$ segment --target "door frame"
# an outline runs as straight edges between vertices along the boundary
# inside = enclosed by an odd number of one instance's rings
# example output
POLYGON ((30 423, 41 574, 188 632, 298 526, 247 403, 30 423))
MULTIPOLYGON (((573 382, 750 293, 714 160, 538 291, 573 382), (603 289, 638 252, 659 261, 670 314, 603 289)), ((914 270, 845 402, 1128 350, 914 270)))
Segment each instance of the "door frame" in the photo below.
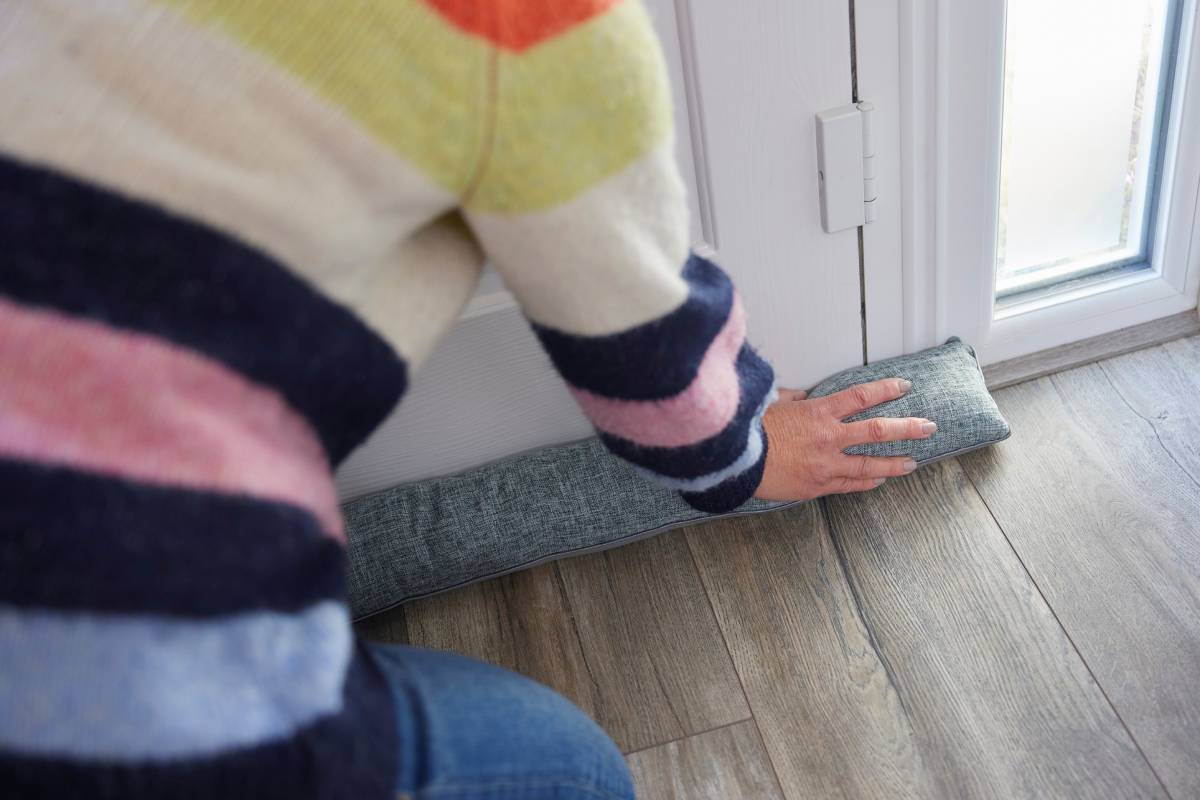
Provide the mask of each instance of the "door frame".
POLYGON ((876 150, 891 140, 898 158, 896 184, 881 175, 880 200, 894 198, 899 226, 864 227, 863 265, 868 339, 870 360, 920 349, 957 334, 976 346, 982 362, 991 364, 1196 308, 1200 279, 1200 137, 1184 137, 1181 132, 1200 130, 1200 17, 1197 0, 1183 0, 1175 91, 1169 111, 1162 194, 1151 269, 1083 290, 1061 302, 1034 301, 993 318, 995 234, 997 212, 1005 2, 998 0, 967 4, 943 0, 860 0, 856 4, 856 67, 861 98, 876 104, 876 150))

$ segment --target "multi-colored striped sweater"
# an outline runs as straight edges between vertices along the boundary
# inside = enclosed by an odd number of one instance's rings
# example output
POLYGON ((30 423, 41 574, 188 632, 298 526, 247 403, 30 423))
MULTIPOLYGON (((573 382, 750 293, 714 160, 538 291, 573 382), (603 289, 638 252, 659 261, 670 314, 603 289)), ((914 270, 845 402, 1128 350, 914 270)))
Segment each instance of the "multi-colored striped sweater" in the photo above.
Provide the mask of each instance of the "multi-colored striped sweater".
POLYGON ((344 534, 331 472, 399 402, 417 366, 460 312, 488 258, 517 297, 554 364, 612 451, 705 511, 729 509, 750 498, 762 475, 766 444, 759 417, 772 396, 773 372, 745 341, 745 314, 730 280, 717 266, 688 252, 685 194, 673 160, 670 102, 660 51, 643 8, 632 0, 287 0, 25 0, 0 4, 0 796, 388 797, 398 751, 387 687, 351 632, 346 606, 344 534))

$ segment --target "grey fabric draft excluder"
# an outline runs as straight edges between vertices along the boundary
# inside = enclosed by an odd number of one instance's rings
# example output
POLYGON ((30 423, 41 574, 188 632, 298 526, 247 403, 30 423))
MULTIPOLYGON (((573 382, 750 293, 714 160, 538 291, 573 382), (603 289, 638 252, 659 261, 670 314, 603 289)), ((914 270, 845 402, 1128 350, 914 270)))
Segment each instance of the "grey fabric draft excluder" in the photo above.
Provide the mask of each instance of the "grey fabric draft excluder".
MULTIPOLYGON (((419 598, 556 559, 614 547, 714 517, 691 508, 674 493, 651 484, 606 451, 598 439, 594 438, 511 457, 455 475, 405 484, 344 503, 349 543, 349 589, 352 615, 358 620, 419 598)), ((914 383, 907 395, 848 419, 882 416, 915 416, 934 420, 940 427, 932 439, 867 445, 846 451, 876 455, 909 455, 922 464, 1007 439, 1010 430, 988 393, 972 349, 955 338, 938 347, 838 373, 814 387, 810 397, 826 396, 858 383, 889 377, 903 377, 914 383)), ((796 504, 752 500, 727 516, 767 512, 796 504)))
POLYGON ((987 390, 974 350, 955 336, 944 344, 912 354, 901 356, 846 370, 824 380, 809 392, 809 397, 821 397, 836 393, 857 384, 894 377, 910 380, 913 385, 909 392, 900 398, 874 407, 845 419, 851 421, 878 417, 917 417, 929 419, 939 425, 936 434, 929 439, 896 441, 847 448, 846 453, 876 456, 909 456, 919 463, 926 463, 990 445, 1008 438, 1011 430, 987 390))

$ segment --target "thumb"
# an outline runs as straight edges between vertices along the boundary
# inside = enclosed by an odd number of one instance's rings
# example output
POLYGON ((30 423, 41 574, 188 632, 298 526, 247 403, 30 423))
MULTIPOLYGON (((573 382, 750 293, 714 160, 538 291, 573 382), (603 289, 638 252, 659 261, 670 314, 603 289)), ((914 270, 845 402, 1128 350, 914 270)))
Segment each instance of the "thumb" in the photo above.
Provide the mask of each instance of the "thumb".
POLYGON ((777 390, 780 401, 796 401, 805 399, 807 396, 807 392, 803 390, 799 390, 783 388, 778 388, 777 390))

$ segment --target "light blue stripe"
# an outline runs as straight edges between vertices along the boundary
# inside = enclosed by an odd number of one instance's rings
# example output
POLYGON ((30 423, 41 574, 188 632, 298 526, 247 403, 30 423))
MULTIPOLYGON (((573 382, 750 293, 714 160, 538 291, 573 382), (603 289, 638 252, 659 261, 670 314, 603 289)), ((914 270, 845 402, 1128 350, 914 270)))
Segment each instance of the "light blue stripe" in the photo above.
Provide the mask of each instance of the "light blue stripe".
POLYGON ((343 686, 352 651, 352 635, 345 605, 328 600, 299 613, 256 612, 208 620, 60 612, 0 607, 0 748, 35 755, 111 760, 157 760, 203 755, 283 738, 320 717, 337 712, 342 706, 343 686))
POLYGON ((691 493, 703 492, 753 467, 762 455, 764 439, 761 426, 761 418, 767 407, 778 398, 776 387, 772 386, 753 417, 750 427, 746 446, 736 460, 722 469, 689 479, 665 477, 653 471, 637 465, 633 465, 634 469, 646 478, 666 488, 691 493))

